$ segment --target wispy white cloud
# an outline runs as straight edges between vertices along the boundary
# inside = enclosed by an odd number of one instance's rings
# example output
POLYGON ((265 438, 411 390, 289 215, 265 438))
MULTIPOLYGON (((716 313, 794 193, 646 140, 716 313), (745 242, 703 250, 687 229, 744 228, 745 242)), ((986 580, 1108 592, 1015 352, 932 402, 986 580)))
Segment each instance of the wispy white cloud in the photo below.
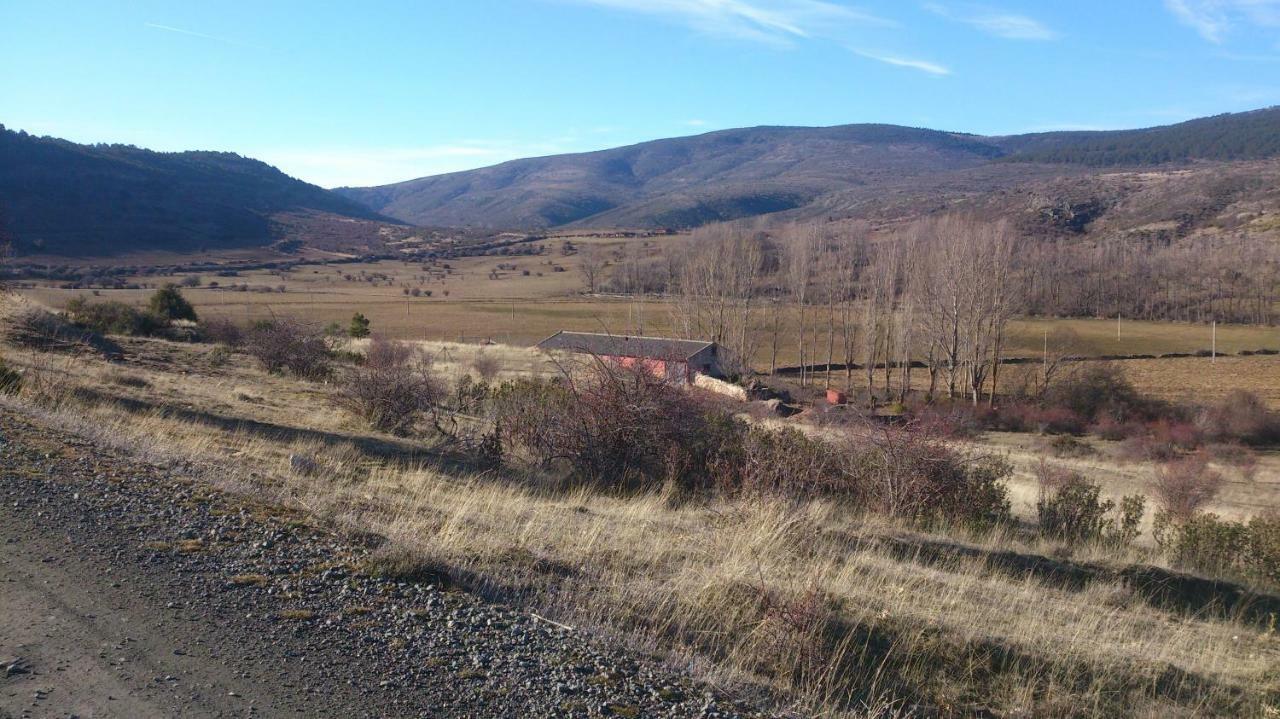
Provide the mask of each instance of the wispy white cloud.
POLYGON ((926 10, 942 17, 969 25, 990 35, 1007 39, 1020 40, 1051 40, 1057 38, 1057 33, 1036 19, 1023 15, 1001 11, 984 6, 974 5, 949 6, 934 2, 923 4, 926 10))
POLYGON ((885 26, 893 24, 887 20, 847 6, 823 0, 572 0, 579 3, 662 17, 707 33, 773 44, 786 44, 798 39, 810 38, 834 31, 841 25, 857 24, 885 26))
POLYGON ((250 149, 244 153, 276 166, 286 173, 324 187, 380 185, 427 176, 483 167, 518 158, 560 153, 577 149, 553 142, 524 143, 494 140, 466 140, 461 142, 414 147, 359 148, 351 147, 272 148, 250 149))
POLYGON ((1280 28, 1280 0, 1165 0, 1165 6, 1179 21, 1193 29, 1207 41, 1217 44, 1222 43, 1230 33, 1242 25, 1266 28, 1280 28))
POLYGON ((900 57, 892 55, 874 53, 857 49, 850 50, 859 56, 890 65, 912 69, 936 76, 943 76, 950 75, 951 71, 948 67, 930 61, 900 57))
POLYGON ((684 124, 691 127, 704 127, 708 125, 707 121, 700 119, 693 119, 685 120, 684 124))
POLYGON ((148 22, 143 26, 150 28, 172 33, 180 34, 228 44, 246 47, 251 47, 247 44, 236 40, 202 33, 166 25, 148 22))

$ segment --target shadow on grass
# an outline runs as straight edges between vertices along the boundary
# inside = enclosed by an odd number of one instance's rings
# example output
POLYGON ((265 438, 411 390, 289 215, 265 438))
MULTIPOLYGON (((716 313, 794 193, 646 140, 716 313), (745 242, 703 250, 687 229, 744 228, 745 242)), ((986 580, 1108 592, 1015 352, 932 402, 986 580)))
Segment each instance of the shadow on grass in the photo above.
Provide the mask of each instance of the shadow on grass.
POLYGON ((1036 711, 1046 716, 1124 716, 1136 706, 1158 701, 1206 709, 1215 714, 1236 715, 1257 710, 1262 698, 1249 691, 1163 662, 1135 662, 1119 667, 1075 657, 1055 655, 982 637, 962 639, 939 628, 889 622, 872 626, 836 618, 825 623, 821 640, 831 648, 842 644, 850 649, 841 659, 838 676, 850 678, 848 705, 873 704, 879 694, 906 698, 913 715, 984 717, 1006 716, 999 706, 1008 698, 999 696, 1000 687, 1008 687, 1012 681, 1035 699, 1036 711), (967 687, 962 696, 937 695, 937 687, 967 687))
POLYGON ((206 426, 223 432, 247 434, 280 443, 311 441, 327 444, 351 444, 367 456, 382 459, 419 462, 439 471, 455 475, 471 472, 476 469, 474 460, 466 453, 438 447, 428 448, 411 440, 401 440, 357 434, 350 434, 292 426, 241 417, 229 416, 172 404, 120 396, 88 388, 78 387, 71 392, 76 400, 88 404, 114 405, 132 413, 140 414, 158 412, 178 420, 206 426))
POLYGON ((990 570, 1015 579, 1030 577, 1056 587, 1072 591, 1083 591, 1094 582, 1118 582, 1129 588, 1142 601, 1156 609, 1191 616, 1227 619, 1263 627, 1271 626, 1280 619, 1280 596, 1255 590, 1231 581, 1205 578, 1147 565, 1129 565, 1118 568, 1092 563, 1077 562, 1012 551, 996 551, 926 538, 876 537, 871 540, 897 559, 931 565, 938 565, 957 560, 980 560, 990 570))

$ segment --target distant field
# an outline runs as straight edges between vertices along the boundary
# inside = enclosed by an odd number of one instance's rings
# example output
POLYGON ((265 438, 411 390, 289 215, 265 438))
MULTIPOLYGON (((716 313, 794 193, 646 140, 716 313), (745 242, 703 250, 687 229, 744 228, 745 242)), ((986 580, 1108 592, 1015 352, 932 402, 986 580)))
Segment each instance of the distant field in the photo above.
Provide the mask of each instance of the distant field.
MULTIPOLYGON (((400 261, 336 265, 302 265, 289 272, 247 271, 229 278, 202 274, 203 287, 184 290, 202 315, 250 320, 288 315, 323 324, 348 322, 354 311, 370 317, 374 330, 396 338, 421 340, 492 341, 520 345, 532 344, 561 329, 629 334, 670 334, 672 305, 666 300, 583 296, 582 254, 564 254, 562 236, 542 241, 544 255, 461 258, 430 266, 400 261), (404 294, 406 289, 419 291, 419 297, 404 294), (248 291, 225 289, 247 285, 248 291)), ((1007 347, 1009 356, 1039 356, 1046 331, 1068 327, 1078 336, 1077 352, 1086 355, 1188 353, 1212 347, 1210 326, 1108 319, 1030 319, 1011 322, 1007 347)), ((1219 326, 1217 348, 1226 354, 1262 348, 1280 349, 1280 328, 1219 326)), ((624 254, 657 257, 682 238, 607 239, 570 237, 578 247, 594 245, 615 260, 624 254)), ((797 310, 786 308, 778 360, 780 365, 797 364, 797 310)), ((88 291, 39 288, 23 291, 30 298, 57 308, 88 291)), ((152 290, 99 290, 100 298, 142 303, 152 290)), ((826 312, 817 310, 819 356, 809 361, 825 361, 827 344, 826 312)), ((767 370, 770 362, 767 333, 762 330, 753 365, 767 370)), ((135 277, 135 281, 158 285, 182 277, 135 277)), ((836 362, 841 361, 842 336, 836 332, 836 362)))
POLYGON ((1215 400, 1236 389, 1251 391, 1263 399, 1272 409, 1280 409, 1280 356, 1251 356, 1247 357, 1221 357, 1215 362, 1202 358, 1125 361, 1122 365, 1127 375, 1143 393, 1169 400, 1199 403, 1215 400))

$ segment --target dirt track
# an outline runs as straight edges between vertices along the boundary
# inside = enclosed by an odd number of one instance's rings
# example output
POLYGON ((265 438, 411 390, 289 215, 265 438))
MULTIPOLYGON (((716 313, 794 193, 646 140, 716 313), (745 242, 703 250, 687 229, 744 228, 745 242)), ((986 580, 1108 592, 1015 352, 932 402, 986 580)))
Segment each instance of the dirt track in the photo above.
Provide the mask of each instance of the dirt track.
POLYGON ((739 716, 741 712, 681 675, 533 618, 529 614, 435 586, 373 578, 352 570, 377 542, 335 536, 301 524, 295 517, 213 492, 178 468, 159 468, 47 429, 0 407, 0 675, 0 717, 9 717, 458 716, 739 716))

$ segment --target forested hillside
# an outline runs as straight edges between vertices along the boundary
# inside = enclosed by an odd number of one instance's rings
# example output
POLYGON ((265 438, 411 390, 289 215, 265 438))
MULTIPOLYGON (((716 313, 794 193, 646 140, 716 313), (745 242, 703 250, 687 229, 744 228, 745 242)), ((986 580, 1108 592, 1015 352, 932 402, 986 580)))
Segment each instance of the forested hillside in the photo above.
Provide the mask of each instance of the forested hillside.
POLYGON ((84 145, 0 128, 0 228, 14 241, 20 254, 107 255, 150 250, 181 252, 263 246, 284 238, 271 218, 279 213, 308 214, 391 222, 369 208, 318 187, 290 177, 270 165, 232 153, 216 152, 161 153, 126 145, 84 145))
POLYGON ((1227 114, 1193 120, 1175 125, 1135 130, 1088 132, 1061 132, 1016 136, 1001 143, 1014 152, 1007 159, 1011 161, 1081 164, 1092 166, 1150 165, 1191 160, 1252 160, 1280 156, 1280 108, 1274 107, 1245 113, 1227 114))

